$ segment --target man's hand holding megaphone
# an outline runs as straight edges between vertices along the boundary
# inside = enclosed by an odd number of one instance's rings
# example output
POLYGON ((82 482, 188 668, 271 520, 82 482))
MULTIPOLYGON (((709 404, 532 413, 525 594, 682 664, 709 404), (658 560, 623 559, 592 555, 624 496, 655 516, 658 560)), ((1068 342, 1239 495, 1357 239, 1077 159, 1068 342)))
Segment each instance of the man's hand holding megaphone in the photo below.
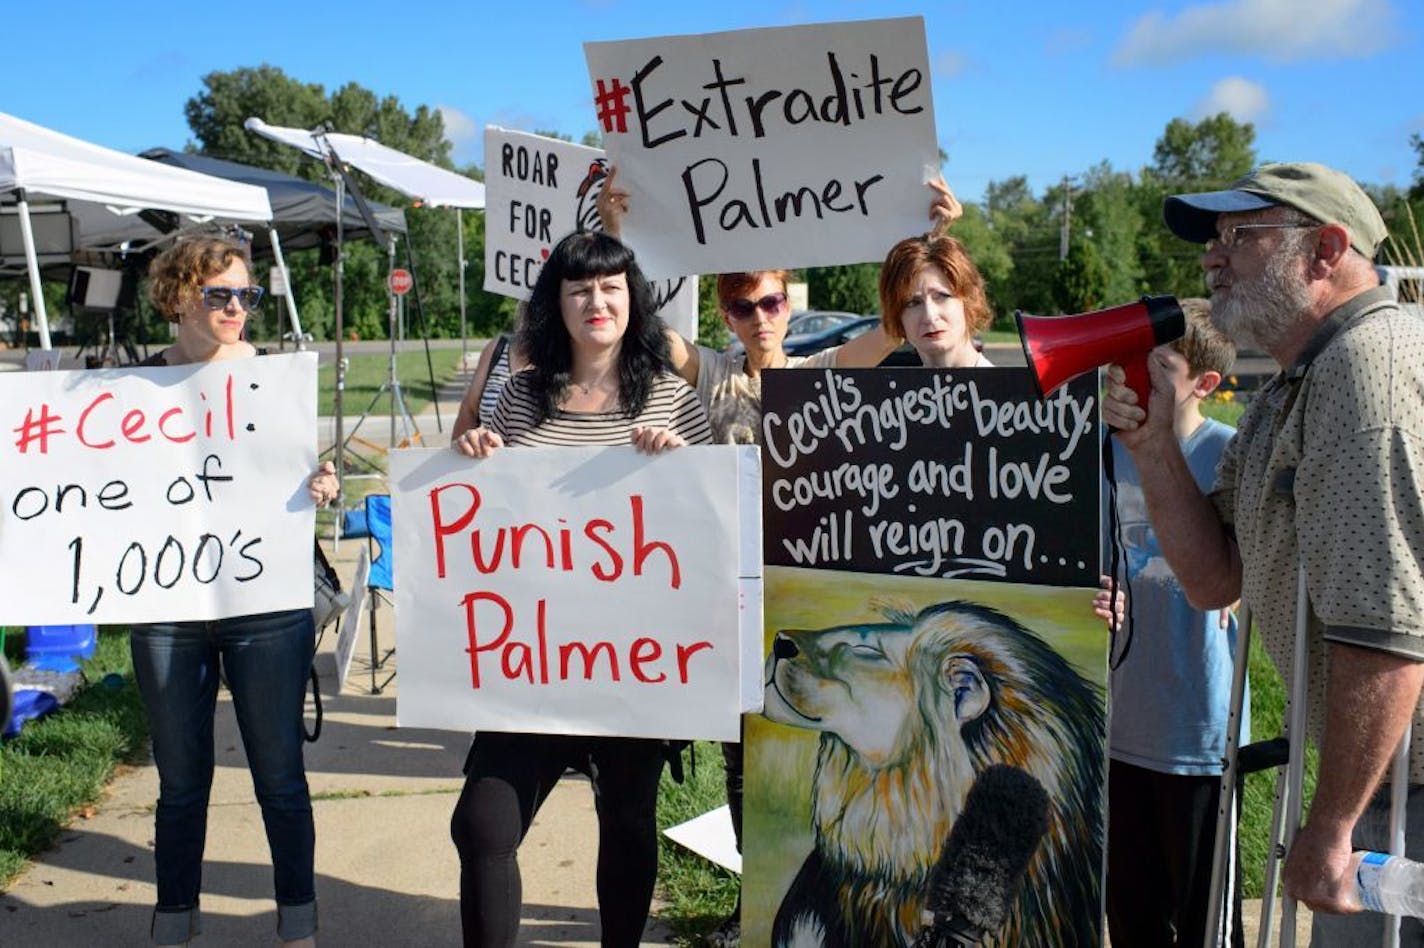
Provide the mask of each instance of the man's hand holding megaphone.
POLYGON ((1145 449, 1152 450, 1177 443, 1174 425, 1176 407, 1175 389, 1171 381, 1170 348, 1160 345, 1148 352, 1145 357, 1151 388, 1148 404, 1142 405, 1137 391, 1127 383, 1127 373, 1123 366, 1115 364, 1107 366, 1105 374, 1101 416, 1104 423, 1115 429, 1115 435, 1136 458, 1145 449))

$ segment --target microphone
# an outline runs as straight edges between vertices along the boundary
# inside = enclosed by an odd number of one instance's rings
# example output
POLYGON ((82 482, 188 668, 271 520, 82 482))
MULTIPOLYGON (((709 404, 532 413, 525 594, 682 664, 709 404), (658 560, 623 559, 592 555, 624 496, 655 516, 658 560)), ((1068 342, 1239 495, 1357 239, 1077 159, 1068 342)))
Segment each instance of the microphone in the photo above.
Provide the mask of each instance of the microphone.
POLYGON ((915 948, 947 948, 977 945, 984 936, 1002 929, 1029 863, 1047 829, 1049 798, 1042 784, 1026 771, 998 763, 983 770, 970 788, 963 809, 931 874, 926 909, 927 923, 914 942, 915 948))

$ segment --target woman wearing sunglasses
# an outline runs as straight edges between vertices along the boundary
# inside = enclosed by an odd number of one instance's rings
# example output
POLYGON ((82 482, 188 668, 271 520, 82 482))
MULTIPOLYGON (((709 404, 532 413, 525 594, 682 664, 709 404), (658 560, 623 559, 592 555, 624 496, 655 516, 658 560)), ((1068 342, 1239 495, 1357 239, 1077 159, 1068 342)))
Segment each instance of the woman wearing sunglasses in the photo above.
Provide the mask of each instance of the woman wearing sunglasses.
MULTIPOLYGON (((133 625, 130 636, 135 675, 148 717, 160 782, 155 839, 157 903, 150 932, 156 945, 181 945, 200 932, 199 896, 209 794, 214 768, 213 725, 220 666, 232 697, 273 860, 279 938, 284 946, 315 945, 314 824, 303 759, 303 704, 314 648, 314 627, 310 608, 205 621, 176 621, 133 625)), ((239 245, 213 236, 182 239, 153 261, 149 271, 151 300, 176 326, 176 342, 142 363, 146 365, 182 365, 251 357, 259 353, 244 337, 245 321, 262 300, 263 288, 253 285, 246 253, 239 245)), ((307 486, 316 503, 325 503, 337 495, 333 466, 327 462, 312 475, 307 486)))

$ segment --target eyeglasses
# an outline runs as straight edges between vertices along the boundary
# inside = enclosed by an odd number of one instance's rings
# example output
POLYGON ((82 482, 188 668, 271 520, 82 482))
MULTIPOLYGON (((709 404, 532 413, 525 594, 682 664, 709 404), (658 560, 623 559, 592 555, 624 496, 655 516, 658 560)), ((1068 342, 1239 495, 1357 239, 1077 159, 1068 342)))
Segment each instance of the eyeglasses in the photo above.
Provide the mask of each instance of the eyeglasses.
POLYGON ((1273 229, 1312 229, 1320 225, 1314 223, 1302 222, 1263 222, 1259 223, 1244 223, 1232 225, 1225 228, 1218 237, 1207 240, 1205 246, 1208 252, 1218 248, 1225 249, 1230 249, 1237 245, 1242 231, 1273 229))
POLYGON ((761 309, 770 316, 776 316, 787 302, 787 294, 783 292, 778 292, 762 297, 755 301, 747 299, 737 299, 729 301, 725 304, 725 308, 731 317, 738 320, 744 320, 752 317, 757 309, 761 309))
POLYGON ((235 287, 221 286, 201 287, 201 292, 204 305, 208 310, 218 310, 225 309, 234 297, 242 309, 250 313, 257 310, 265 294, 264 288, 257 286, 235 287))

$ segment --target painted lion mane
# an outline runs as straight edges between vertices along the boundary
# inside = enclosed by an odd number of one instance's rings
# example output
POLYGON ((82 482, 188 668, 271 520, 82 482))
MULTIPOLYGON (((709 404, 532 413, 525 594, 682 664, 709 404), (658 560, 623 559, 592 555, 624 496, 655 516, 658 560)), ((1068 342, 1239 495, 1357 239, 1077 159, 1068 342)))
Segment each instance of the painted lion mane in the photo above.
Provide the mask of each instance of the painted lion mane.
POLYGON ((993 608, 954 600, 913 612, 906 607, 878 604, 887 621, 814 630, 778 632, 767 662, 766 716, 773 721, 822 732, 812 787, 814 848, 783 899, 773 927, 773 945, 806 944, 798 934, 817 932, 820 946, 909 946, 918 934, 934 867, 977 775, 995 763, 1019 768, 1037 779, 1049 796, 1048 829, 1031 860, 1002 931, 984 944, 1065 948, 1099 943, 1103 843, 1104 711, 1101 688, 1089 682, 1033 632, 993 608))

